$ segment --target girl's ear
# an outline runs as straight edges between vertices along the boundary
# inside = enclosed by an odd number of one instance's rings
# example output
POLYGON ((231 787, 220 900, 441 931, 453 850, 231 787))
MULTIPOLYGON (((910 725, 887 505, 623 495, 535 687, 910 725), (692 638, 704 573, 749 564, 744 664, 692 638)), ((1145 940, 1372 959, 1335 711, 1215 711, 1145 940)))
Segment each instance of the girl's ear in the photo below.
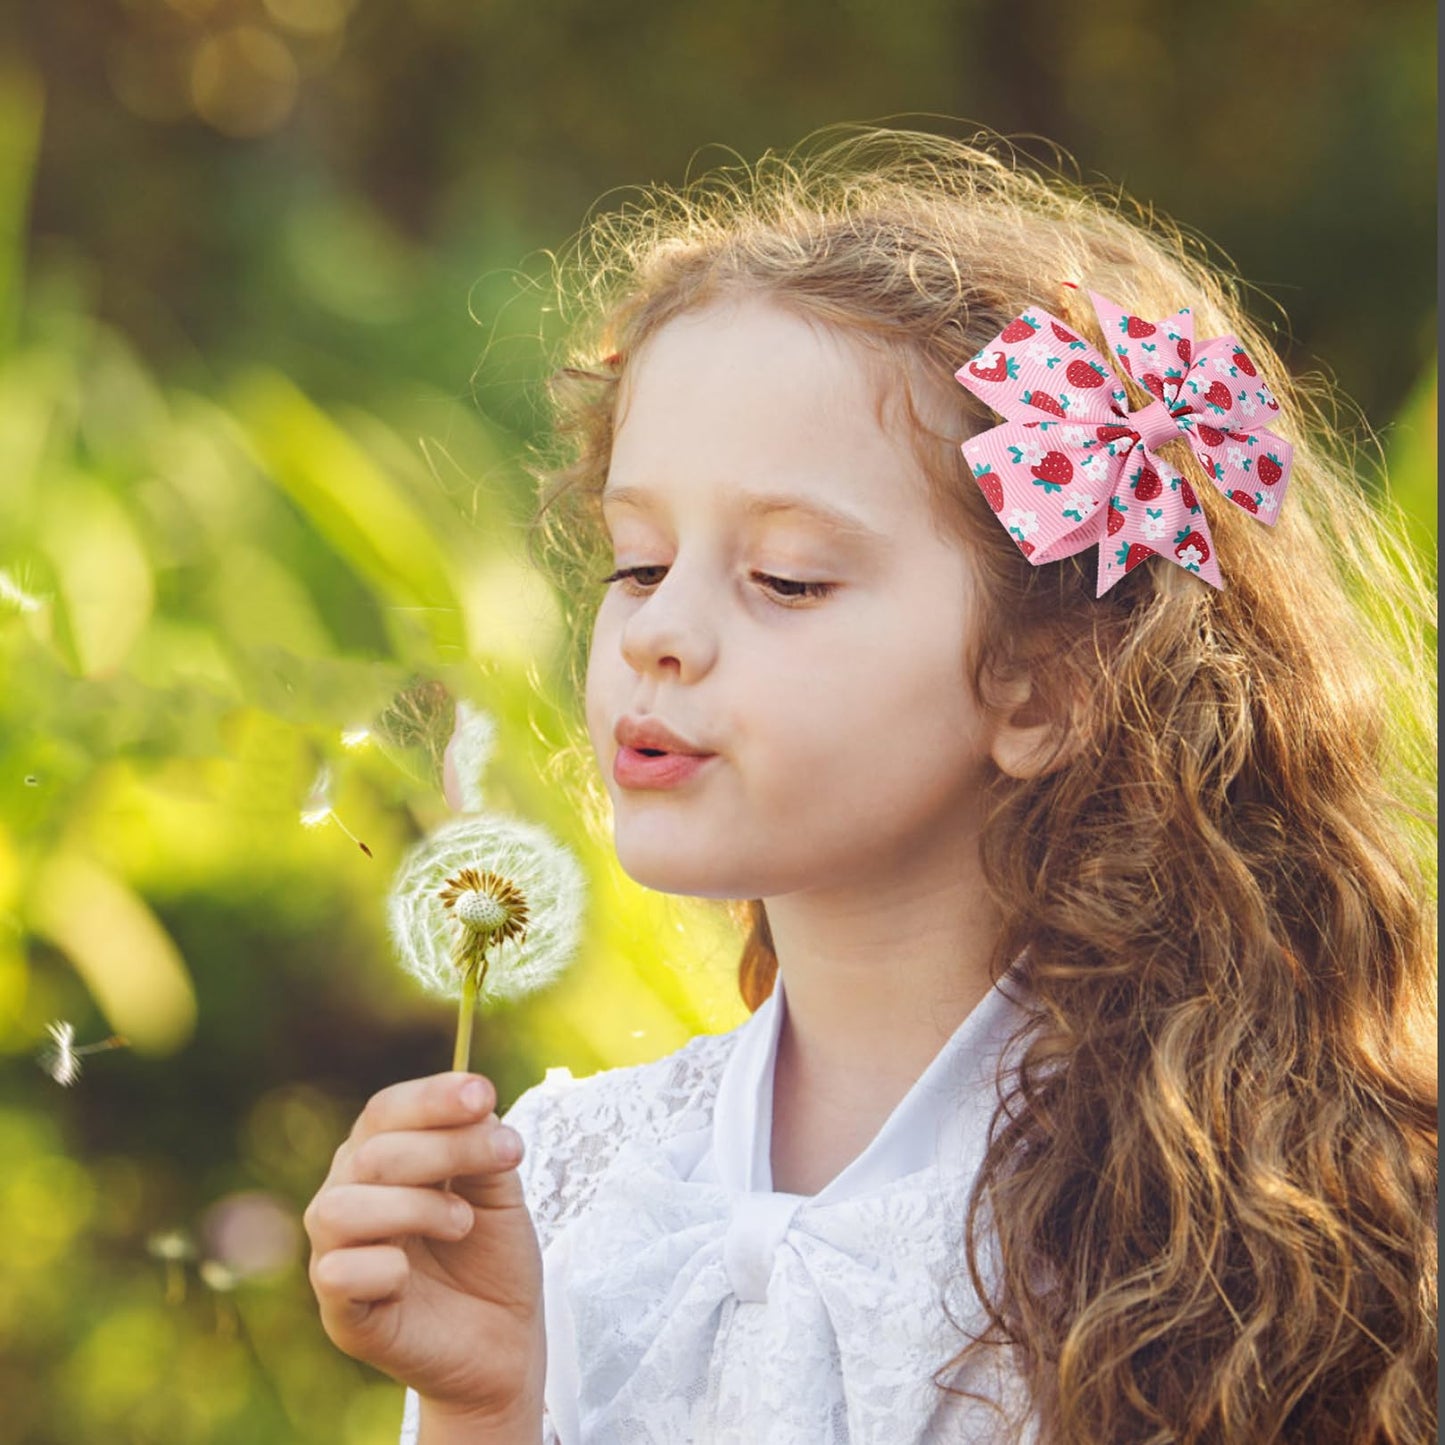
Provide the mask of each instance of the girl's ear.
POLYGON ((1008 776, 1022 780, 1032 780, 1057 770, 1068 762, 1081 738, 1072 711, 1050 706, 1026 671, 995 682, 994 700, 996 704, 991 756, 997 767, 1008 776))

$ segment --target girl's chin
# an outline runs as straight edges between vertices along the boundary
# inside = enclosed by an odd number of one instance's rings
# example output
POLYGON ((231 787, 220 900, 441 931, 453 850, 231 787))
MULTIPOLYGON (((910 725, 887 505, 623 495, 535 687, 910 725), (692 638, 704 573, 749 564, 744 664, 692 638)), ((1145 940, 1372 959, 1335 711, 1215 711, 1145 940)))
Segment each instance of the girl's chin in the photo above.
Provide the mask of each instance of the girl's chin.
POLYGON ((746 890, 757 880, 730 873, 729 860, 700 853, 695 857, 675 846, 629 844, 625 838, 616 839, 618 861, 625 874, 637 884, 657 892, 700 898, 723 899, 749 898, 760 895, 746 890))

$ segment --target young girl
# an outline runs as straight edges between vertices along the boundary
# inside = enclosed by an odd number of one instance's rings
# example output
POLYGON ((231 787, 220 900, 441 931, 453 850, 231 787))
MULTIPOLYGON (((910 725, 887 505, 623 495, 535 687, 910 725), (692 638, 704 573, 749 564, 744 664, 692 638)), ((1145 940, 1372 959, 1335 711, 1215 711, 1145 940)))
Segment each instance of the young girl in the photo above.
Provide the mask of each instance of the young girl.
POLYGON ((818 155, 719 178, 594 223, 578 256, 592 318, 556 388, 563 455, 549 474, 538 534, 594 581, 585 712, 626 872, 662 891, 738 901, 750 926, 738 974, 750 1021, 654 1063, 530 1088, 499 1123, 489 1081, 451 1073, 392 1086, 370 1100, 308 1212, 313 1284, 332 1340, 410 1386, 403 1440, 555 1442, 1108 1442, 1422 1441, 1435 1436, 1433 934, 1428 893, 1431 625, 1426 590, 1392 524, 1366 501, 1326 421, 1217 274, 1172 231, 1124 216, 1109 201, 962 143, 868 132, 818 155), (1112 402, 1119 425, 1075 424, 1112 402))

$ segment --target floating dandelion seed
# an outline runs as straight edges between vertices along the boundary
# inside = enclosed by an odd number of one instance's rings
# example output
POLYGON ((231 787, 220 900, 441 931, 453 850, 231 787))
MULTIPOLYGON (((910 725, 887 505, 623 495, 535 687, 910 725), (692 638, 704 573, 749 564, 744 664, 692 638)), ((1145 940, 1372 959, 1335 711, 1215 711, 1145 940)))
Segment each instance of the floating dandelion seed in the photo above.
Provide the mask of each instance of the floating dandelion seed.
POLYGON ((343 730, 340 735, 340 740, 342 747, 348 750, 355 750, 365 746, 372 738, 371 730, 365 726, 343 730))
POLYGON ((402 769, 430 784, 437 785, 442 781, 445 749, 455 727, 456 707, 451 693, 443 683, 434 679, 416 678, 390 702, 371 724, 374 739, 402 769))
POLYGON ((473 1018, 477 1001, 520 997, 553 980, 570 961, 580 937, 585 880, 574 854, 536 825, 494 814, 477 814, 448 823, 412 850, 401 863, 387 903, 391 936, 403 965, 430 991, 461 1000, 454 1067, 466 1070, 473 1018))
POLYGON ((331 778, 329 766, 323 765, 318 772, 299 816, 301 826, 308 829, 318 828, 331 821, 368 857, 373 857, 372 851, 365 842, 356 837, 337 815, 331 801, 331 778))
POLYGON ((29 614, 39 611, 44 605, 44 599, 26 590, 7 569, 0 568, 0 601, 8 604, 20 612, 29 614))
POLYGON ((197 1250, 192 1237, 180 1228, 152 1233, 147 1239, 147 1251, 164 1264, 166 1279, 166 1304, 179 1304, 185 1298, 185 1264, 196 1258, 197 1250))
POLYGON ((81 1046, 76 1046, 74 1026, 61 1019, 46 1026, 52 1042, 41 1051, 39 1063, 55 1081, 65 1087, 73 1085, 80 1077, 82 1056, 128 1046, 128 1041, 123 1035, 113 1035, 97 1043, 81 1046))
POLYGON ((218 1293, 225 1293, 234 1290, 239 1282, 239 1276, 223 1263, 213 1259, 208 1259, 201 1262, 198 1268, 198 1273, 203 1283, 210 1289, 218 1293))
POLYGON ((480 780, 492 753, 496 734, 495 724, 490 716, 464 699, 456 703, 456 724, 443 758, 443 788, 448 804, 458 813, 476 813, 483 811, 484 803, 480 780))

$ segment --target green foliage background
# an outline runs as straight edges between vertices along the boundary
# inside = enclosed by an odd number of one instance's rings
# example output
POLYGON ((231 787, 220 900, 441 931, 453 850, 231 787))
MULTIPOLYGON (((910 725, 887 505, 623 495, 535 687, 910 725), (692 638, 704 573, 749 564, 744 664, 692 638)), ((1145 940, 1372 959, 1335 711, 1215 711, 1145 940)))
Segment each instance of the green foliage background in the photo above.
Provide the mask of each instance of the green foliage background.
POLYGON ((796 140, 834 121, 929 111, 1060 142, 1090 180, 1105 176, 1218 244, 1248 280, 1295 368, 1331 371, 1382 447, 1362 485, 1397 501, 1433 566, 1436 529, 1434 310, 1435 30, 1427 5, 1275 2, 1166 14, 1137 0, 1106 7, 930 0, 600 6, 573 0, 48 0, 0 24, 0 1073, 0 1442, 374 1443, 396 1438, 400 1390, 332 1350, 315 1319, 296 1222, 361 1101, 383 1083, 446 1067, 452 1019, 389 961, 381 898, 401 851, 446 815, 432 771, 415 749, 341 744, 421 675, 484 707, 499 725, 487 801, 543 823, 579 850, 591 879, 586 947, 557 987, 481 1020, 474 1057, 508 1102, 554 1064, 581 1073, 656 1057, 745 1016, 731 977, 736 947, 721 911, 638 890, 582 821, 586 762, 565 674, 561 604, 524 560, 530 488, 521 466, 551 328, 540 248, 561 245, 602 192, 796 140), (123 1032, 131 1047, 93 1056, 77 1086, 62 1091, 34 1062, 53 1018, 73 1020, 82 1043, 123 1032), (320 767, 332 768, 336 820, 315 830, 298 822, 320 767), (194 1248, 194 1259, 159 1258, 164 1236, 194 1248))

